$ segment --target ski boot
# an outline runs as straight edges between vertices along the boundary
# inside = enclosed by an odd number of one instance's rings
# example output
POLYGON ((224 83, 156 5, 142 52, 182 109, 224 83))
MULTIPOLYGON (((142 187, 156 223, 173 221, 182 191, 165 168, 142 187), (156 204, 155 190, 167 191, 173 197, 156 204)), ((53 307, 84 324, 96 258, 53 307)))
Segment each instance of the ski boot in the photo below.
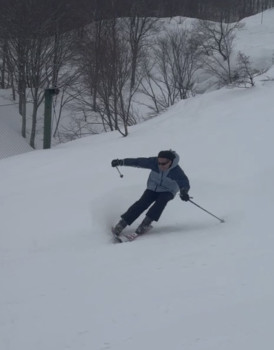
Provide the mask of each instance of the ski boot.
POLYGON ((112 232, 115 237, 119 238, 120 235, 123 230, 127 225, 126 221, 123 219, 122 219, 112 228, 112 232))
POLYGON ((147 215, 142 222, 138 227, 135 232, 135 234, 140 235, 145 233, 151 229, 152 227, 151 222, 152 224, 152 221, 154 220, 150 219, 147 215))

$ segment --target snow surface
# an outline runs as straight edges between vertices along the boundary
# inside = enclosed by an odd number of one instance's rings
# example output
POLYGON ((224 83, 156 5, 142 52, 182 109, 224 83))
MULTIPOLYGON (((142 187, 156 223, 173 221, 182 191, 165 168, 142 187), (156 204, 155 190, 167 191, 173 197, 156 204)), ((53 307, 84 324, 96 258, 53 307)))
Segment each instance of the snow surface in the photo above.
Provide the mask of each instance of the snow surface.
MULTIPOLYGON (((223 89, 180 102, 161 116, 131 128, 129 137, 123 138, 116 132, 89 137, 59 146, 50 150, 32 152, 0 160, 0 350, 138 350, 142 349, 173 350, 243 350, 273 349, 274 299, 274 236, 273 232, 274 194, 273 132, 274 128, 274 68, 257 78, 255 89, 223 89), (144 191, 148 170, 121 167, 124 179, 109 165, 113 158, 156 155, 160 149, 174 148, 181 156, 181 165, 190 179, 192 196, 195 202, 227 221, 223 224, 191 204, 180 201, 179 196, 170 202, 160 220, 151 232, 130 243, 112 244, 109 230, 119 217, 144 191)), ((271 14, 274 27, 274 11, 269 11, 264 15, 271 14)), ((141 218, 127 230, 134 230, 141 218)))

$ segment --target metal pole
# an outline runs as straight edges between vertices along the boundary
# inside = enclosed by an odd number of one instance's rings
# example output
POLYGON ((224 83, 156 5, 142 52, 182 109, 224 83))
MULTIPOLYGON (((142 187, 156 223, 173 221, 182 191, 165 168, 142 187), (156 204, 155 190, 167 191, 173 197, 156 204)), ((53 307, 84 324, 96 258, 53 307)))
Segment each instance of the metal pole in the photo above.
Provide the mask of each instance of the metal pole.
POLYGON ((46 89, 45 92, 45 103, 44 122, 44 134, 43 147, 44 149, 48 149, 51 148, 51 139, 52 119, 52 94, 50 90, 51 89, 46 89))
POLYGON ((44 132, 43 149, 47 149, 51 148, 51 141, 52 121, 52 99, 53 95, 59 94, 59 90, 56 88, 47 88, 49 89, 45 89, 45 103, 44 122, 44 132))
POLYGON ((116 168, 121 178, 123 178, 124 175, 121 173, 117 165, 116 168))
POLYGON ((206 212, 210 215, 214 217, 220 221, 222 223, 226 222, 225 221, 224 219, 221 219, 216 216, 200 206, 191 200, 188 201, 190 202, 199 208, 206 212))

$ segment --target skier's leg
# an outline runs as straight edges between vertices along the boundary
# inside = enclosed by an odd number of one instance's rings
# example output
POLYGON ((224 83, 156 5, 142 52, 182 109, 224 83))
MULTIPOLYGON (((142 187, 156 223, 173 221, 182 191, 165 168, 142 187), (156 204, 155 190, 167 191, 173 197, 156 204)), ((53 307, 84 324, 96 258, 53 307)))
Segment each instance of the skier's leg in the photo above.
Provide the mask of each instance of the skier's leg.
POLYGON ((157 195, 155 202, 148 211, 146 215, 148 217, 153 221, 158 221, 162 213, 168 202, 174 198, 174 195, 170 192, 158 192, 157 195))
POLYGON ((122 219, 129 225, 131 225, 148 207, 154 202, 158 195, 159 194, 155 192, 150 190, 145 190, 145 191, 139 200, 134 203, 125 213, 121 215, 122 219))
MULTIPOLYGON (((173 194, 169 192, 159 192, 158 194, 157 192, 157 197, 155 202, 151 208, 150 208, 141 224, 138 227, 135 232, 135 234, 140 235, 145 233, 152 227, 151 225, 152 221, 158 221, 168 201, 174 198, 173 194)), ((136 238, 137 236, 133 237, 136 238)))

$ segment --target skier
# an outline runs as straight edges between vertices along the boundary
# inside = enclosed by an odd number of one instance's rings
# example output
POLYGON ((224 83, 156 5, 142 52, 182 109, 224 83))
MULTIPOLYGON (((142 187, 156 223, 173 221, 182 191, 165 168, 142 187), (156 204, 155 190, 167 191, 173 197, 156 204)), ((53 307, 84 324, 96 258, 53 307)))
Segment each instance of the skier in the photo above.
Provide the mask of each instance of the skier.
POLYGON ((133 204, 125 213, 121 215, 121 219, 112 230, 113 234, 122 241, 120 234, 127 225, 131 225, 146 209, 150 208, 147 212, 145 217, 134 233, 125 233, 122 235, 127 240, 132 241, 140 235, 146 232, 152 227, 151 225, 152 221, 158 221, 168 201, 172 200, 178 191, 180 191, 180 198, 184 201, 188 201, 190 198, 188 194, 190 187, 188 178, 180 166, 178 165, 179 161, 179 156, 174 150, 164 150, 159 152, 158 157, 116 159, 111 162, 112 167, 123 166, 130 166, 151 169, 151 171, 147 181, 147 187, 140 199, 133 204))

